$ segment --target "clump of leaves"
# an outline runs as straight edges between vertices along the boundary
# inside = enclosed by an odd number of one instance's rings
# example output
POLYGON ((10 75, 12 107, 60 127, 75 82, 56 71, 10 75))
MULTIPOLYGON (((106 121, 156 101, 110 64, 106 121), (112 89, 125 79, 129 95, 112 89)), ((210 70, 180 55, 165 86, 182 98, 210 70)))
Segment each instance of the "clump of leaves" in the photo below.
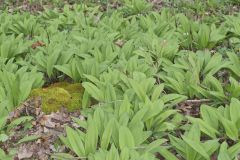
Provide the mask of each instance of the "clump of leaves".
POLYGON ((124 0, 124 7, 125 7, 124 9, 126 14, 128 15, 132 15, 144 13, 150 10, 152 6, 152 5, 145 0, 134 0, 130 1, 128 0, 124 0))
POLYGON ((208 140, 204 142, 201 141, 201 135, 200 130, 198 125, 195 125, 191 126, 190 130, 183 135, 181 139, 173 136, 170 136, 170 139, 171 143, 176 149, 182 158, 186 159, 187 160, 192 160, 203 159, 210 160, 212 154, 218 149, 219 145, 218 140, 216 139, 212 140, 208 140))
POLYGON ((2 61, 2 67, 0 70, 0 99, 1 104, 2 102, 6 103, 9 110, 12 110, 13 107, 17 106, 22 102, 27 99, 30 93, 33 88, 41 87, 43 84, 43 77, 42 73, 37 72, 36 68, 34 69, 29 70, 27 66, 19 68, 18 69, 18 65, 14 64, 14 60, 13 59, 6 62, 7 61, 2 61))
POLYGON ((13 58, 26 55, 28 52, 28 48, 30 45, 30 43, 24 40, 22 34, 19 34, 16 38, 14 35, 8 36, 4 34, 3 34, 1 35, 0 36, 0 57, 3 58, 13 58))
POLYGON ((228 139, 235 141, 239 140, 239 133, 238 129, 239 123, 239 117, 238 113, 240 101, 234 98, 231 101, 230 105, 225 107, 225 108, 221 106, 217 108, 213 108, 209 106, 205 105, 201 106, 201 113, 202 119, 195 118, 189 117, 189 120, 193 122, 198 123, 201 131, 211 137, 216 137, 216 135, 226 135, 228 139))
POLYGON ((196 49, 210 49, 214 48, 217 44, 225 39, 225 36, 226 32, 223 27, 221 27, 217 28, 213 23, 210 27, 206 24, 200 24, 189 19, 185 16, 181 14, 177 16, 178 18, 179 24, 176 26, 178 38, 179 38, 182 47, 193 50, 196 49))
POLYGON ((163 152, 165 156, 169 159, 170 157, 176 159, 166 148, 159 146, 166 141, 163 139, 159 139, 152 142, 147 142, 147 138, 151 135, 151 131, 144 131, 144 127, 142 121, 137 121, 137 116, 128 122, 128 118, 124 113, 117 119, 112 115, 105 112, 99 108, 95 110, 93 115, 88 115, 88 121, 82 121, 78 119, 75 119, 76 122, 84 131, 77 129, 73 129, 69 127, 66 128, 66 137, 61 136, 62 142, 69 148, 80 158, 98 159, 101 157, 107 157, 111 158, 118 157, 121 159, 123 158, 132 159, 140 158, 145 156, 149 159, 156 159, 153 153, 159 152, 163 152), (144 143, 148 144, 146 147, 144 144, 144 143), (145 147, 139 147, 144 145, 145 147), (120 152, 116 151, 119 150, 120 152))

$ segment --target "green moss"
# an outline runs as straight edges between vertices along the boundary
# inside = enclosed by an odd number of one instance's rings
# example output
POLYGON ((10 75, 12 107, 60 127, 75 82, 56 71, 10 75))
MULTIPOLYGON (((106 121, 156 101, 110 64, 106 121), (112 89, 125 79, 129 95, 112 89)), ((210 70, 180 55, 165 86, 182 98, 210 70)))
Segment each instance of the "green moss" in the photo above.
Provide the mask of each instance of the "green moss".
POLYGON ((50 88, 59 87, 64 89, 68 91, 70 94, 75 93, 82 93, 84 89, 83 88, 81 84, 80 83, 76 83, 72 84, 67 82, 61 82, 53 84, 47 88, 50 88))
POLYGON ((71 100, 69 104, 68 103, 69 107, 68 106, 69 110, 70 111, 74 111, 75 109, 80 107, 82 103, 82 93, 72 93, 71 96, 71 100))
POLYGON ((42 99, 42 108, 43 112, 49 113, 51 112, 55 112, 61 108, 62 107, 66 107, 68 111, 72 111, 76 110, 80 108, 82 103, 82 97, 84 89, 80 83, 77 83, 73 84, 65 82, 60 82, 62 83, 56 83, 46 88, 41 88, 32 90, 30 97, 39 97, 39 95, 42 99))

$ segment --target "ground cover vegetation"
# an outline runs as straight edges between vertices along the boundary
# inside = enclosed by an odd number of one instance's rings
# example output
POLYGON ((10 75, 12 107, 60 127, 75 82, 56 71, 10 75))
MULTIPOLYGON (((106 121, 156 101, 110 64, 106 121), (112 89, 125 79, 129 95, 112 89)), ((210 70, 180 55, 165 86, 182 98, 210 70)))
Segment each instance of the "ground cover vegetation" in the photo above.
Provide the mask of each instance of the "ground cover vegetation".
POLYGON ((194 0, 177 0, 173 1, 163 0, 130 0, 114 1, 106 0, 94 1, 74 0, 64 1, 58 0, 42 1, 15 1, 8 0, 1 1, 0 22, 0 159, 53 159, 64 160, 69 159, 106 160, 236 160, 240 158, 240 37, 240 0, 210 0, 206 1, 194 0))

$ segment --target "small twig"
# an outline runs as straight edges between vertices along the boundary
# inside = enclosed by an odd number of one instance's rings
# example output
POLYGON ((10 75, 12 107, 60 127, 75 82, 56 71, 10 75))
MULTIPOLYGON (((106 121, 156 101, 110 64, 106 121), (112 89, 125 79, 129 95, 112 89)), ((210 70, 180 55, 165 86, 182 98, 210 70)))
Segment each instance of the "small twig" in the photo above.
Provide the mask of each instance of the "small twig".
POLYGON ((124 100, 114 100, 116 101, 105 102, 101 102, 97 104, 90 106, 93 107, 99 107, 106 104, 113 104, 118 102, 122 102, 124 100))
POLYGON ((156 80, 157 84, 161 84, 160 79, 158 76, 156 80))
POLYGON ((30 115, 28 111, 28 107, 26 105, 25 110, 26 114, 29 116, 30 115))
POLYGON ((186 100, 185 103, 190 103, 195 104, 198 103, 196 104, 203 103, 207 103, 212 101, 209 99, 196 99, 194 100, 186 100))

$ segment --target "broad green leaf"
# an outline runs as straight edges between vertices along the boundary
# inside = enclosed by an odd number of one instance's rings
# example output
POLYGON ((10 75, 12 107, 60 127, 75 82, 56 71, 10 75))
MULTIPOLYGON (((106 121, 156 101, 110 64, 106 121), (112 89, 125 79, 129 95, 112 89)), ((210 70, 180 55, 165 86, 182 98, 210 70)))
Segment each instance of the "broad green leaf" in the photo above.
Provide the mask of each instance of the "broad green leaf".
POLYGON ((82 107, 85 108, 89 107, 90 103, 90 94, 89 96, 88 92, 84 91, 82 99, 82 107))
POLYGON ((172 153, 165 148, 163 147, 158 147, 158 148, 154 150, 157 152, 163 157, 167 160, 178 160, 178 158, 172 153))
POLYGON ((78 159, 70 154, 64 153, 55 153, 52 155, 51 156, 52 159, 61 160, 76 160, 78 159))
POLYGON ((172 146, 173 145, 181 154, 185 154, 185 151, 186 145, 182 139, 175 137, 171 135, 169 135, 169 138, 172 146))
POLYGON ((29 135, 31 136, 26 136, 18 141, 17 144, 19 144, 27 142, 34 141, 40 138, 42 136, 38 135, 29 135))
POLYGON ((237 156, 238 153, 239 155, 240 151, 240 142, 239 142, 235 144, 229 148, 228 147, 228 151, 232 159, 237 156))
POLYGON ((179 111, 175 110, 167 110, 161 113, 154 119, 154 123, 156 123, 156 125, 159 125, 169 118, 170 116, 174 115, 179 111))
POLYGON ((106 101, 109 102, 115 101, 117 98, 115 90, 112 84, 107 84, 106 87, 106 89, 104 93, 105 93, 105 97, 104 95, 106 101))
POLYGON ((49 77, 51 77, 53 73, 53 68, 57 61, 60 55, 60 52, 56 50, 55 52, 51 53, 52 54, 48 57, 47 62, 47 73, 49 77))
POLYGON ((149 108, 145 107, 141 109, 136 113, 135 114, 129 124, 130 127, 132 127, 138 123, 141 122, 144 116, 148 110, 148 109, 149 108))
POLYGON ((217 130, 209 125, 210 124, 200 119, 195 118, 191 117, 186 117, 193 123, 197 123, 199 126, 201 131, 212 138, 216 138, 216 134, 219 134, 218 130, 217 130))
POLYGON ((231 121, 228 120, 228 119, 221 117, 219 117, 221 121, 222 125, 223 124, 226 134, 229 138, 233 140, 237 140, 239 135, 237 126, 231 121))
POLYGON ((34 118, 30 116, 23 116, 14 120, 8 125, 8 129, 6 130, 9 130, 16 126, 26 122, 29 122, 30 121, 34 118))
POLYGON ((1 157, 5 157, 6 156, 4 150, 3 151, 0 147, 0 155, 1 157))
POLYGON ((159 147, 161 147, 159 146, 167 141, 164 139, 159 139, 157 140, 156 140, 147 145, 146 149, 145 147, 145 152, 150 152, 154 150, 159 147))
POLYGON ((212 127, 216 129, 218 129, 218 118, 216 114, 216 110, 213 108, 209 106, 205 105, 201 105, 200 107, 200 111, 202 119, 212 127))
POLYGON ((239 100, 238 100, 234 98, 231 99, 230 108, 230 113, 231 121, 236 124, 240 118, 240 114, 239 116, 240 110, 240 104, 239 100))
POLYGON ((119 108, 119 116, 120 116, 125 113, 130 113, 131 107, 131 105, 127 96, 124 96, 124 99, 119 108))
POLYGON ((110 120, 107 125, 105 129, 104 130, 101 141, 101 145, 100 145, 102 149, 107 149, 109 145, 112 134, 113 125, 113 123, 114 125, 113 120, 110 120))
POLYGON ((85 74, 83 75, 93 83, 98 85, 102 85, 104 84, 95 77, 91 75, 87 75, 85 74))
POLYGON ((85 155, 85 149, 82 141, 80 137, 79 139, 79 136, 76 131, 69 127, 66 127, 66 130, 67 138, 69 142, 71 149, 80 157, 84 157, 85 155))
POLYGON ((183 136, 182 137, 184 141, 185 142, 198 153, 203 156, 206 160, 210 160, 210 157, 207 153, 203 147, 204 146, 202 146, 197 142, 188 138, 189 137, 183 136))
POLYGON ((65 65, 55 65, 54 67, 58 70, 62 72, 68 76, 72 78, 73 78, 73 76, 71 70, 69 66, 69 64, 65 65))
POLYGON ((148 100, 148 97, 146 101, 146 106, 144 106, 148 108, 148 110, 144 116, 143 119, 145 121, 150 119, 157 115, 162 111, 164 104, 161 100, 156 101, 158 102, 153 103, 148 100))
POLYGON ((3 126, 4 128, 8 117, 6 116, 3 117, 1 117, 0 120, 0 130, 4 129, 3 128, 3 126))
POLYGON ((134 138, 135 145, 137 146, 142 144, 152 135, 152 131, 144 131, 144 126, 143 122, 140 122, 134 125, 134 126, 130 128, 132 134, 134 138))
POLYGON ((130 157, 130 150, 126 147, 122 149, 120 155, 120 160, 128 160, 130 157))
POLYGON ((153 91, 151 98, 151 101, 154 101, 158 99, 162 92, 164 88, 164 84, 159 84, 161 85, 157 85, 153 91))
POLYGON ((104 95, 102 91, 93 84, 88 82, 83 82, 82 84, 83 86, 90 95, 97 100, 102 101, 104 100, 104 95))
POLYGON ((171 103, 170 107, 172 104, 174 105, 183 101, 187 99, 188 97, 178 94, 165 94, 167 95, 163 95, 161 98, 161 100, 165 103, 163 104, 170 103, 171 101, 171 103))
POLYGON ((119 156, 118 151, 114 145, 112 145, 110 150, 108 153, 107 151, 106 160, 119 160, 119 156))
POLYGON ((98 142, 98 134, 99 132, 96 124, 95 121, 91 120, 90 121, 88 125, 85 141, 85 146, 86 154, 88 155, 90 153, 94 153, 96 151, 98 142))
POLYGON ((202 144, 202 145, 208 154, 208 155, 212 155, 217 149, 218 151, 218 149, 220 145, 218 141, 218 139, 213 139, 215 140, 209 140, 203 143, 202 144))
POLYGON ((72 120, 76 123, 77 123, 78 126, 83 128, 86 129, 87 127, 87 122, 84 120, 80 120, 79 118, 73 117, 72 116, 72 120))
POLYGON ((142 87, 143 86, 139 86, 141 85, 137 82, 131 79, 129 79, 129 81, 132 87, 140 100, 144 102, 146 97, 146 93, 144 93, 144 91, 142 87))
POLYGON ((232 160, 227 150, 227 146, 228 146, 226 142, 223 142, 220 147, 218 158, 218 160, 232 160))
POLYGON ((121 150, 125 148, 126 147, 131 148, 135 147, 135 144, 133 136, 131 132, 127 127, 123 126, 122 125, 119 129, 119 146, 121 150))
POLYGON ((201 132, 200 134, 200 129, 198 124, 194 124, 189 128, 191 129, 187 132, 185 132, 186 137, 198 143, 199 141, 200 143, 201 132))

